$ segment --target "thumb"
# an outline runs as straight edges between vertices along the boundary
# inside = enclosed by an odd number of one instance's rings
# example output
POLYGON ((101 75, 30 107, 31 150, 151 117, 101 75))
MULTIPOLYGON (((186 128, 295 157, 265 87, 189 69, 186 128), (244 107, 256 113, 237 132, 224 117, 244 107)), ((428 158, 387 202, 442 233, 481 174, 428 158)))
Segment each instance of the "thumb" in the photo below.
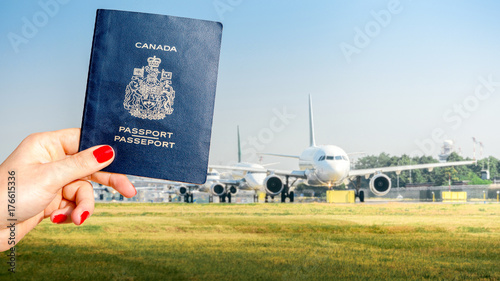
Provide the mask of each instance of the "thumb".
POLYGON ((67 184, 90 175, 102 169, 111 164, 114 159, 115 153, 111 146, 105 145, 100 146, 96 146, 85 150, 73 155, 69 156, 64 159, 58 161, 45 164, 44 174, 48 184, 53 190, 55 192, 67 184))

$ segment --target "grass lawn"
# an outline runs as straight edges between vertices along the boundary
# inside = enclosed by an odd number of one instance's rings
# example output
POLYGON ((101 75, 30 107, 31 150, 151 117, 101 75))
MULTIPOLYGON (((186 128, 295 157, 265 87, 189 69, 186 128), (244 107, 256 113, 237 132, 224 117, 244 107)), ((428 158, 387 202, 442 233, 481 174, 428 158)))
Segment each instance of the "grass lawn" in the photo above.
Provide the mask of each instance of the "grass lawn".
POLYGON ((95 212, 81 227, 70 225, 55 225, 46 219, 17 245, 17 271, 14 275, 8 272, 6 253, 1 253, 0 280, 334 280, 345 279, 368 280, 415 280, 430 279, 453 280, 500 280, 500 204, 459 204, 403 203, 334 205, 330 204, 170 204, 97 204, 95 212))

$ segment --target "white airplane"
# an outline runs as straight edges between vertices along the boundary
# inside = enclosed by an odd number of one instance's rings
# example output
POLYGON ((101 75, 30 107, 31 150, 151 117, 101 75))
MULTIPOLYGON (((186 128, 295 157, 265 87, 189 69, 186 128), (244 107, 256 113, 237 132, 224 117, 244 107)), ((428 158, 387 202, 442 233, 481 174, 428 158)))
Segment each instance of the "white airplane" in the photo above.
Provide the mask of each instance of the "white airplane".
MULTIPOLYGON (((267 172, 249 172, 244 169, 254 169, 265 170, 265 165, 243 162, 241 160, 241 152, 239 126, 237 127, 238 153, 238 163, 233 166, 226 166, 227 170, 231 170, 231 173, 225 178, 214 178, 211 182, 207 177, 207 183, 210 183, 209 191, 213 196, 220 196, 221 202, 225 202, 226 196, 231 203, 231 195, 236 195, 240 189, 243 190, 254 190, 256 191, 262 189, 262 185, 267 175, 267 172)), ((209 174, 216 170, 215 166, 209 165, 209 174)), ((204 190, 206 190, 205 186, 204 190)))
POLYGON ((401 171, 419 169, 427 169, 432 172, 433 168, 474 164, 476 161, 467 161, 423 164, 417 165, 396 166, 367 169, 353 170, 350 169, 351 165, 348 155, 342 148, 334 145, 316 145, 314 133, 312 103, 311 96, 309 96, 309 109, 310 147, 306 148, 300 156, 276 154, 266 154, 282 157, 289 157, 299 159, 299 170, 290 171, 267 169, 263 167, 242 167, 210 165, 211 168, 222 170, 237 170, 252 175, 266 175, 262 183, 262 185, 267 195, 273 197, 281 194, 283 203, 288 197, 292 203, 294 195, 292 190, 294 182, 289 186, 289 178, 299 179, 305 181, 308 185, 315 186, 326 186, 328 187, 337 186, 343 183, 347 184, 352 181, 356 180, 356 196, 364 203, 364 192, 360 190, 361 177, 371 178, 369 185, 371 192, 378 196, 384 196, 390 191, 391 185, 391 181, 389 177, 383 173, 392 172, 401 173, 401 171), (283 182, 282 177, 285 177, 285 183, 283 182))

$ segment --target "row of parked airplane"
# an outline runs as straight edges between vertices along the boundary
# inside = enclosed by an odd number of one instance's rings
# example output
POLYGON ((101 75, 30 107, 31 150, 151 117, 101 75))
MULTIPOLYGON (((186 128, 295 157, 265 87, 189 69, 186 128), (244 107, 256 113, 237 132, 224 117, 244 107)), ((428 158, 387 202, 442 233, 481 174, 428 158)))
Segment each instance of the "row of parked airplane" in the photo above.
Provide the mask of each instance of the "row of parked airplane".
MULTIPOLYGON (((353 184, 356 196, 360 202, 364 202, 364 191, 360 189, 361 177, 370 178, 369 185, 371 192, 377 196, 384 196, 391 190, 391 180, 385 173, 391 172, 400 173, 406 170, 427 169, 431 172, 433 168, 474 164, 476 161, 466 161, 413 165, 397 166, 351 170, 351 164, 348 153, 338 146, 332 145, 316 145, 314 131, 312 103, 311 95, 309 98, 309 129, 310 145, 299 155, 267 154, 273 156, 294 158, 298 160, 299 170, 281 170, 269 168, 265 165, 254 163, 241 162, 241 149, 238 149, 238 163, 232 166, 208 165, 207 182, 203 185, 193 185, 178 183, 169 184, 170 191, 175 192, 179 195, 185 197, 187 201, 192 200, 192 191, 209 192, 213 196, 218 196, 221 202, 231 201, 231 197, 237 194, 239 190, 253 190, 266 193, 266 202, 269 197, 281 196, 282 203, 288 200, 293 203, 295 183, 301 181, 311 186, 321 186, 328 187, 353 184), (229 171, 223 175, 219 171, 229 171)), ((238 147, 240 144, 239 127, 238 129, 238 147)))

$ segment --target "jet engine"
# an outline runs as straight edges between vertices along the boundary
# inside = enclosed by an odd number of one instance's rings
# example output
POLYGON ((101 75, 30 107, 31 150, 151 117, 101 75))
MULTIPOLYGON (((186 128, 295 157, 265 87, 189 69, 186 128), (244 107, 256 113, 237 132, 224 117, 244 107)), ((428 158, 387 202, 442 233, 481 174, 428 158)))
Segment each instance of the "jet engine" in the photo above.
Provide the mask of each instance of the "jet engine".
POLYGON ((387 175, 383 174, 375 174, 371 179, 369 183, 369 185, 371 192, 377 196, 383 196, 387 194, 390 190, 391 186, 391 181, 389 177, 387 175))
POLYGON ((221 196, 225 194, 226 193, 226 189, 225 186, 219 183, 213 183, 210 188, 210 192, 215 196, 221 196))
POLYGON ((263 185, 268 195, 275 196, 279 194, 283 191, 284 186, 282 181, 279 177, 272 175, 265 178, 264 181, 263 185))
POLYGON ((184 186, 181 186, 176 189, 176 193, 181 196, 184 196, 189 193, 189 192, 188 188, 184 186))
POLYGON ((236 186, 232 185, 228 188, 228 193, 232 194, 230 195, 235 195, 237 194, 239 190, 236 186))

